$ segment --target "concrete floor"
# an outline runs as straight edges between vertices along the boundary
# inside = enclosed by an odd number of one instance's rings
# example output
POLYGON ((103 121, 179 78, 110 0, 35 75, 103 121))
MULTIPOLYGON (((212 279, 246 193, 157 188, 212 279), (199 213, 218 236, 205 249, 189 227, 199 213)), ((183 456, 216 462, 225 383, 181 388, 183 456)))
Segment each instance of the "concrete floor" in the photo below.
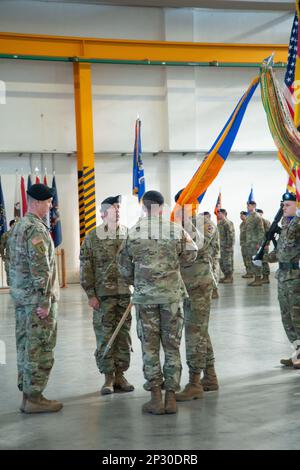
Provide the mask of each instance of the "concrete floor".
MULTIPOLYGON (((280 357, 290 357, 291 350, 282 327, 278 305, 275 279, 270 285, 257 288, 246 288, 246 282, 237 275, 233 286, 220 286, 221 299, 213 301, 210 331, 216 354, 216 366, 221 386, 219 391, 206 394, 204 399, 180 404, 178 415, 149 416, 141 414, 141 406, 150 396, 142 387, 143 380, 140 344, 135 331, 135 321, 132 329, 133 343, 132 365, 127 375, 136 388, 133 393, 101 397, 99 391, 104 379, 97 372, 93 355, 95 345, 91 319, 91 312, 87 307, 86 299, 79 286, 71 286, 61 291, 58 343, 56 349, 56 361, 45 396, 60 399, 64 402, 63 412, 51 415, 23 415, 18 410, 21 396, 16 387, 16 360, 14 336, 14 317, 12 305, 8 294, 0 294, 0 340, 5 341, 7 350, 6 365, 0 365, 0 449, 147 449, 299 449, 300 413, 300 371, 282 369, 279 365, 280 357)), ((186 383, 187 375, 183 343, 182 344, 183 373, 182 384, 186 383)))

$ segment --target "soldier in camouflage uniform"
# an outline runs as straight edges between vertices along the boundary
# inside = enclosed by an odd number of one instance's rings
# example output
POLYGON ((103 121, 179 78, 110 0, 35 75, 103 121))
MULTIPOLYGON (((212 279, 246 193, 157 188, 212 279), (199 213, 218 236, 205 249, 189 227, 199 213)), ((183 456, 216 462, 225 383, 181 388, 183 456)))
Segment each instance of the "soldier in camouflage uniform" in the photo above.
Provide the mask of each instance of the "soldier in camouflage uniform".
POLYGON ((10 258, 9 271, 11 295, 15 304, 16 318, 16 333, 18 376, 18 389, 23 392, 23 399, 20 410, 26 413, 58 412, 62 407, 62 403, 54 400, 47 400, 42 393, 46 386, 54 361, 53 350, 56 343, 57 321, 57 302, 59 294, 59 289, 57 279, 54 246, 47 227, 43 222, 43 218, 49 212, 54 191, 43 184, 34 184, 28 191, 28 212, 15 226, 9 239, 9 254, 10 258))
POLYGON ((181 374, 180 343, 183 325, 183 300, 187 295, 186 290, 180 273, 180 265, 191 265, 197 256, 197 247, 187 233, 178 225, 162 218, 164 200, 162 195, 156 191, 149 191, 144 194, 143 205, 147 215, 143 218, 129 231, 127 240, 123 243, 119 257, 119 272, 135 287, 132 301, 135 305, 137 317, 137 332, 142 346, 144 375, 147 382, 143 387, 147 390, 151 389, 151 400, 142 407, 143 412, 155 414, 173 413, 177 412, 175 392, 179 387, 181 374), (165 354, 165 361, 162 372, 159 354, 161 343, 165 354), (163 404, 161 388, 163 383, 166 390, 165 405, 163 404))
MULTIPOLYGON (((264 238, 265 232, 263 222, 260 216, 256 212, 256 201, 250 201, 247 203, 248 215, 246 221, 246 228, 245 226, 246 234, 246 241, 248 253, 248 259, 252 261, 252 258, 256 253, 262 242, 264 238)), ((257 266, 253 266, 254 281, 248 284, 248 286, 261 286, 262 284, 261 273, 262 275, 262 268, 257 266)))
POLYGON ((242 221, 240 225, 240 242, 241 252, 244 264, 246 270, 246 274, 242 275, 242 278, 252 278, 253 276, 253 266, 250 258, 249 258, 246 240, 246 224, 247 212, 245 211, 241 211, 240 216, 240 218, 242 221))
POLYGON ((9 245, 8 243, 10 235, 11 235, 12 229, 16 222, 14 219, 9 222, 10 230, 6 232, 1 236, 0 243, 0 255, 4 263, 6 275, 6 281, 8 286, 10 285, 9 274, 9 245))
MULTIPOLYGON (((262 283, 264 284, 268 284, 271 282, 269 281, 270 269, 269 264, 267 260, 268 256, 269 246, 268 244, 265 249, 264 257, 262 261, 262 283)), ((271 225, 271 222, 264 218, 263 215, 263 210, 257 208, 256 212, 261 216, 263 223, 265 235, 268 231, 271 225)))
MULTIPOLYGON (((184 302, 185 333, 186 355, 187 363, 189 370, 189 381, 184 390, 180 393, 176 394, 176 401, 187 401, 203 397, 203 390, 209 391, 218 389, 218 382, 214 367, 214 353, 208 330, 211 301, 213 289, 216 283, 214 279, 212 264, 212 260, 210 254, 210 245, 214 240, 216 229, 212 224, 210 220, 202 214, 190 217, 188 215, 188 210, 186 206, 182 212, 183 216, 183 226, 197 245, 198 249, 198 254, 195 262, 190 266, 182 266, 181 271, 182 277, 187 289, 189 297, 184 302), (203 371, 204 376, 201 381, 200 378, 203 371)), ((175 203, 179 199, 182 190, 175 195, 175 203)))
POLYGON ((219 232, 217 226, 212 222, 210 212, 204 212, 205 221, 210 224, 211 227, 213 227, 213 232, 210 243, 209 243, 208 247, 210 258, 212 264, 212 268, 214 279, 214 284, 212 296, 213 299, 219 297, 218 290, 218 285, 220 277, 220 245, 219 232))
MULTIPOLYGON (((279 262, 279 268, 276 273, 276 277, 278 281, 278 298, 280 306, 282 321, 285 331, 289 340, 294 346, 296 350, 295 357, 288 359, 281 359, 281 364, 287 367, 293 367, 300 370, 300 355, 299 351, 300 347, 300 211, 296 206, 296 195, 288 192, 283 195, 283 212, 282 229, 276 249, 268 255, 268 262, 279 262)), ((253 262, 256 266, 261 266, 262 262, 258 260, 253 262)))
POLYGON ((228 284, 233 282, 233 258, 235 238, 235 232, 233 223, 227 219, 227 211, 224 209, 219 209, 219 220, 218 227, 220 239, 220 248, 221 252, 220 265, 221 270, 225 276, 218 282, 228 284))
POLYGON ((124 375, 130 364, 130 356, 131 340, 130 336, 131 320, 131 314, 128 315, 118 334, 112 347, 106 356, 102 358, 105 348, 130 302, 130 291, 128 282, 121 277, 117 268, 117 254, 122 242, 127 236, 127 228, 119 223, 121 196, 113 196, 105 199, 101 204, 101 214, 103 223, 87 234, 81 247, 80 256, 80 282, 87 295, 90 305, 93 309, 93 324, 97 345, 95 353, 96 363, 100 373, 105 373, 105 382, 101 390, 102 395, 110 394, 116 391, 130 392, 134 390, 133 385, 129 384, 124 375))

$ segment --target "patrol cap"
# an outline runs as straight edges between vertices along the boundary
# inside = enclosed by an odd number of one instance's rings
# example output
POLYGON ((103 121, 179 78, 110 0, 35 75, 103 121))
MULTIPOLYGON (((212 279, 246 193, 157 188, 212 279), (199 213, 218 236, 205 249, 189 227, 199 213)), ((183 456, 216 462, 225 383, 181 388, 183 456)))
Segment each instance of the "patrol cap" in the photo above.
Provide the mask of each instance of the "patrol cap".
POLYGON ((164 199, 163 195, 159 192, 154 190, 150 190, 150 191, 145 192, 143 196, 143 202, 146 207, 151 206, 151 204, 158 204, 159 206, 163 204, 164 204, 164 199))
POLYGON ((296 196, 295 194, 290 192, 285 192, 287 193, 284 193, 282 197, 282 201, 296 201, 296 196))
POLYGON ((46 185, 39 183, 38 184, 34 184, 27 190, 27 194, 32 198, 36 200, 43 201, 54 197, 55 193, 54 189, 49 187, 46 185))
POLYGON ((175 202, 177 202, 177 201, 179 198, 184 189, 184 188, 180 190, 179 190, 175 196, 174 197, 175 202))
POLYGON ((105 212, 111 205, 118 203, 120 204, 122 200, 122 196, 120 195, 116 195, 118 196, 112 196, 108 197, 101 202, 101 209, 100 207, 101 212, 105 212))

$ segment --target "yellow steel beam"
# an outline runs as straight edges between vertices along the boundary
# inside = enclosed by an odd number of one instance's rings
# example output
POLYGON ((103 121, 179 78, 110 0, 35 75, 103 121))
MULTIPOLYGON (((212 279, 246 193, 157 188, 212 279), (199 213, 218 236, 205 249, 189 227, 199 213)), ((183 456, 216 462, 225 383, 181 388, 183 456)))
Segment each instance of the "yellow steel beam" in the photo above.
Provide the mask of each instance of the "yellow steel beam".
POLYGON ((96 226, 96 212, 95 187, 94 154, 93 131, 92 96, 91 65, 84 63, 77 63, 73 64, 75 105, 76 123, 77 153, 78 185, 79 210, 80 230, 80 241, 82 242, 86 234, 96 226))
POLYGON ((259 62, 275 51, 275 62, 286 62, 288 49, 287 44, 246 44, 179 42, 132 40, 122 39, 103 39, 76 37, 37 35, 10 33, 0 33, 0 54, 28 55, 35 56, 66 57, 76 57, 86 59, 136 60, 190 62, 211 62, 215 61, 222 62, 253 63, 259 62))

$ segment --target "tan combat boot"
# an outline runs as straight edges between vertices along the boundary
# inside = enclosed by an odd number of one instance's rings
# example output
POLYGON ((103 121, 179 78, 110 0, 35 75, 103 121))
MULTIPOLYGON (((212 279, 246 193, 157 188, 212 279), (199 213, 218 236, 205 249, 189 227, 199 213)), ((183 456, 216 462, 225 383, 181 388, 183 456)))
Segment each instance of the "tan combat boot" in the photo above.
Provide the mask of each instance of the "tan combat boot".
POLYGON ((218 381, 217 378, 215 370, 213 366, 205 368, 203 377, 201 381, 204 391, 215 391, 219 389, 218 381))
POLYGON ((33 396, 28 395, 26 399, 24 407, 23 412, 28 414, 39 413, 46 413, 57 412, 61 410, 63 406, 64 405, 60 402, 55 400, 50 400, 46 399, 43 395, 33 396))
POLYGON ((126 379, 122 371, 117 371, 115 375, 114 385, 114 389, 115 391, 130 392, 134 390, 134 386, 129 383, 126 379))
POLYGON ((24 410, 27 398, 27 394, 23 393, 22 403, 21 403, 20 407, 20 411, 23 412, 24 412, 24 410))
POLYGON ((175 393, 174 391, 166 391, 165 396, 165 413, 168 414, 176 414, 177 412, 177 407, 175 393))
POLYGON ((187 384, 182 392, 176 394, 176 401, 180 402, 183 401, 189 401, 191 400, 203 398, 204 392, 203 394, 203 389, 202 385, 200 381, 200 373, 194 373, 190 372, 190 379, 188 384, 187 384))
POLYGON ((157 386, 158 387, 153 387, 151 390, 151 400, 142 406, 142 410, 144 413, 148 413, 156 415, 160 415, 165 414, 165 408, 162 399, 162 395, 161 388, 157 386))
POLYGON ((249 279, 254 277, 254 275, 250 273, 247 273, 241 276, 241 277, 245 279, 249 279))
POLYGON ((290 359, 282 359, 280 360, 280 364, 284 366, 284 367, 288 367, 293 368, 294 365, 293 362, 292 358, 288 358, 290 359))
POLYGON ((262 280, 260 276, 255 276, 254 281, 252 281, 252 282, 247 285, 249 286, 261 286, 262 284, 262 280))
POLYGON ((269 275, 263 275, 262 279, 261 280, 262 284, 268 284, 270 283, 269 279, 269 275))
POLYGON ((224 284, 232 284, 233 282, 233 276, 231 275, 226 275, 223 281, 224 284))
POLYGON ((114 374, 105 374, 105 382, 101 389, 101 395, 105 395, 114 393, 114 374))

